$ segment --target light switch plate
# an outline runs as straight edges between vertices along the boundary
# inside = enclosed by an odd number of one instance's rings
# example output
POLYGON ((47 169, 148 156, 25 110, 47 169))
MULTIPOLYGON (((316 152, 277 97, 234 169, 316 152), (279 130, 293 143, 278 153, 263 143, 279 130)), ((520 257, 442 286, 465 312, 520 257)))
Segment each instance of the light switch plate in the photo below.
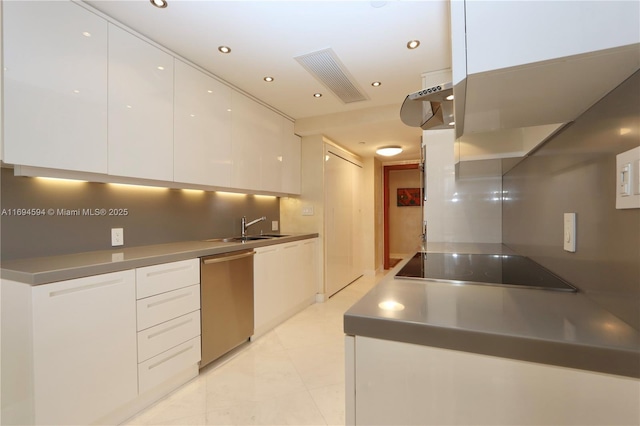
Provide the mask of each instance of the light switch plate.
POLYGON ((123 233, 123 228, 112 228, 111 231, 111 245, 114 246, 121 246, 124 244, 123 233))
POLYGON ((308 204, 302 206, 302 215, 305 216, 313 216, 314 214, 314 206, 310 204, 308 204))
POLYGON ((640 208, 640 146, 633 149, 622 153, 616 156, 616 209, 623 209, 640 208))
POLYGON ((564 213, 564 250, 570 252, 576 252, 576 213, 564 213))
POLYGON ((274 231, 278 231, 279 229, 279 222, 277 221, 272 221, 272 223, 271 230, 274 231))

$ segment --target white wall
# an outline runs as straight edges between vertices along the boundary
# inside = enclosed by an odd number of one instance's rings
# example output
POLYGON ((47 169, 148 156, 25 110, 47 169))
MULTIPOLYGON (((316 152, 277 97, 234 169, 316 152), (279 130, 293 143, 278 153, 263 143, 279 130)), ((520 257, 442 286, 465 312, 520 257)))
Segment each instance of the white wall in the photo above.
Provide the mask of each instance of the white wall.
POLYGON ((423 132, 423 143, 425 147, 426 167, 426 200, 424 212, 427 223, 427 242, 455 242, 502 243, 501 223, 502 219, 502 177, 456 178, 454 148, 455 150, 455 130, 430 130, 423 132))

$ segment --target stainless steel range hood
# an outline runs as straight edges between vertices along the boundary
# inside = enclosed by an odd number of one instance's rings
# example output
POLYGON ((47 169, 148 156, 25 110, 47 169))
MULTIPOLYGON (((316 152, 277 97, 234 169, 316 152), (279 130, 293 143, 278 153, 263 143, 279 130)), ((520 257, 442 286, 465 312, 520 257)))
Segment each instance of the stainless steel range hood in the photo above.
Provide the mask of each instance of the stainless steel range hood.
POLYGON ((405 98, 400 111, 400 115, 402 122, 411 127, 420 127, 424 130, 437 129, 450 129, 454 127, 452 123, 454 122, 453 111, 453 86, 451 82, 441 84, 412 93, 405 98))

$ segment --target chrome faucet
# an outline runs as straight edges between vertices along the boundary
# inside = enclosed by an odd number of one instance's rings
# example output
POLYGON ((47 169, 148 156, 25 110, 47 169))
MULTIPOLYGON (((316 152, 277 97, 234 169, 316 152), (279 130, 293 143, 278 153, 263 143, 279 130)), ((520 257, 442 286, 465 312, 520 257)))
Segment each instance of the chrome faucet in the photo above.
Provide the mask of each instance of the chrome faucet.
POLYGON ((261 217, 252 221, 248 223, 246 222, 246 218, 244 215, 241 220, 241 236, 244 237, 246 236, 246 232, 247 228, 259 222, 266 220, 266 216, 261 217))

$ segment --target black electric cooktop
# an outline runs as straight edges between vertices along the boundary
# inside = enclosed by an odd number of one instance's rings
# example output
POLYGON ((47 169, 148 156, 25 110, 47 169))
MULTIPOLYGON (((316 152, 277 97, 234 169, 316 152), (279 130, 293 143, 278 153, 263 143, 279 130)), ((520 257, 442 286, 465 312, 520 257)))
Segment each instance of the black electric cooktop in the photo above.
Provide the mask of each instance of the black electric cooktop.
POLYGON ((396 274, 396 278, 400 278, 435 281, 443 281, 458 284, 473 284, 527 288, 573 292, 577 292, 576 288, 538 264, 526 257, 517 255, 437 253, 429 253, 419 252, 396 274))

